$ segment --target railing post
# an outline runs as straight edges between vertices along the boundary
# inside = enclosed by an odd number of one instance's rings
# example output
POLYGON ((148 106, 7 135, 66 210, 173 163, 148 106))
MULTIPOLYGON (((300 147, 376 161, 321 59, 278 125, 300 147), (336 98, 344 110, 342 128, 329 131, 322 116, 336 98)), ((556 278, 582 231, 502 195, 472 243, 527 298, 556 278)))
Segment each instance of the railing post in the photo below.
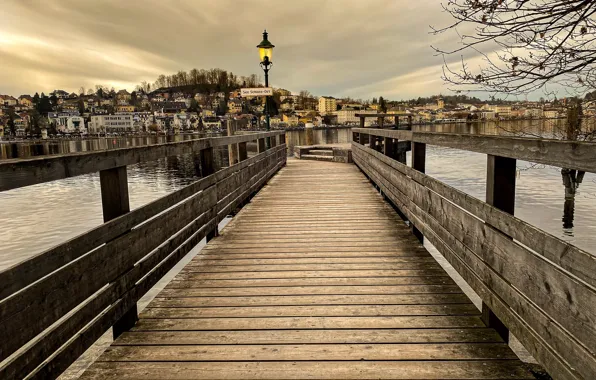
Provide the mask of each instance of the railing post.
POLYGON ((376 150, 376 145, 377 137, 375 135, 369 134, 369 142, 368 140, 369 148, 376 150))
POLYGON ((257 151, 258 153, 262 153, 265 152, 266 148, 265 142, 265 138, 259 138, 257 142, 257 151))
MULTIPOLYGON (((104 222, 107 222, 129 212, 130 210, 126 166, 114 168, 100 171, 100 182, 102 201, 102 207, 104 222)), ((113 326, 113 338, 116 339, 124 332, 129 330, 134 326, 138 319, 137 304, 135 303, 113 326)))
MULTIPOLYGON (((515 200, 516 174, 516 159, 490 155, 487 155, 487 173, 486 196, 486 203, 512 215, 514 214, 515 200)), ((483 301, 482 306, 482 321, 489 327, 495 329, 505 342, 509 342, 509 330, 487 305, 483 301)))
POLYGON ((238 159, 240 163, 248 158, 247 149, 247 143, 245 142, 240 142, 242 143, 238 143, 238 159))
POLYGON ((390 158, 395 159, 396 155, 396 148, 397 148, 393 138, 384 137, 383 140, 384 151, 383 153, 390 158))
MULTIPOLYGON (((412 142, 411 146, 412 168, 425 174, 426 147, 425 143, 412 142)), ((422 234, 416 227, 412 226, 413 230, 413 234, 417 237, 420 242, 422 243, 424 239, 422 234)))
POLYGON ((395 121, 396 130, 397 129, 399 129, 399 117, 397 114, 394 119, 395 121))
MULTIPOLYGON (((239 162, 238 159, 238 151, 237 144, 229 144, 228 147, 229 165, 231 166, 239 162)), ((232 137, 235 133, 235 125, 234 125, 232 120, 228 120, 227 123, 227 135, 232 137)))
POLYGON ((365 118, 364 116, 360 116, 360 128, 364 128, 365 126, 365 118))
MULTIPOLYGON (((201 169, 201 173, 202 177, 205 177, 215 173, 214 156, 214 152, 213 147, 209 147, 201 150, 199 154, 200 158, 201 169)), ((206 237, 206 241, 208 242, 218 235, 218 226, 215 226, 214 230, 208 233, 206 237)))

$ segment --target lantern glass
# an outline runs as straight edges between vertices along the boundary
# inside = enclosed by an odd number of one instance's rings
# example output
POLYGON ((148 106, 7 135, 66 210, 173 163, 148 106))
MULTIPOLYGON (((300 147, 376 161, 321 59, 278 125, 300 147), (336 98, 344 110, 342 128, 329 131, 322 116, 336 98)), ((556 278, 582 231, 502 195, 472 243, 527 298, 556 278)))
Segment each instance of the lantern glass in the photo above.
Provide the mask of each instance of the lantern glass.
POLYGON ((261 62, 264 62, 267 55, 269 62, 272 62, 272 47, 260 47, 259 49, 259 53, 261 62))

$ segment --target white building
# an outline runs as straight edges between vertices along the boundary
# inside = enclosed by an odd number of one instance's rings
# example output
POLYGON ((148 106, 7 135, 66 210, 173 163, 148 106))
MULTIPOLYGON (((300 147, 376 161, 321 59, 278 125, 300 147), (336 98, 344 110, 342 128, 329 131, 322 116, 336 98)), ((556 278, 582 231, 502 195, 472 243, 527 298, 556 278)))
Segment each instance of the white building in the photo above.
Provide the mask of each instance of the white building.
POLYGON ((115 115, 97 115, 91 116, 91 120, 89 126, 89 132, 95 134, 103 132, 129 132, 133 130, 133 114, 117 114, 115 115))
MULTIPOLYGON (((48 121, 55 126, 58 131, 65 132, 70 129, 69 126, 69 119, 75 117, 79 117, 80 115, 78 111, 69 111, 65 112, 54 112, 48 113, 48 121)), ((75 124, 71 120, 71 127, 75 124)), ((74 120, 79 121, 78 118, 74 120)), ((84 128, 84 121, 83 126, 84 128)))
POLYGON ((81 133, 86 134, 87 130, 85 126, 85 121, 83 117, 79 116, 72 116, 67 119, 66 128, 65 130, 61 130, 61 132, 66 133, 81 133))

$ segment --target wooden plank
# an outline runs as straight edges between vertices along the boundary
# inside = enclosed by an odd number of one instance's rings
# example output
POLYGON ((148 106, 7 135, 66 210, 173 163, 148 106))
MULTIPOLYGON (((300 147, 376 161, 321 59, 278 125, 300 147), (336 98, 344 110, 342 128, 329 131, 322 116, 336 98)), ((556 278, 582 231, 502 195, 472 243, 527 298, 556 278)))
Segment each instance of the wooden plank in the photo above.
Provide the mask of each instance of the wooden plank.
POLYGON ((320 380, 343 379, 400 379, 404 380, 419 379, 431 380, 444 379, 535 379, 525 368, 520 361, 510 360, 480 360, 478 361, 426 361, 422 364, 417 361, 337 361, 273 362, 183 362, 143 363, 126 362, 122 363, 106 362, 99 362, 83 374, 81 380, 128 379, 138 379, 140 374, 146 379, 158 380, 207 379, 269 379, 273 380, 286 379, 316 379, 320 380))
POLYGON ((515 355, 505 343, 467 343, 463 344, 455 343, 449 345, 417 343, 419 344, 381 344, 367 345, 357 344, 259 345, 227 346, 216 345, 178 346, 117 346, 108 348, 99 360, 106 362, 152 362, 185 361, 189 362, 228 361, 250 361, 257 357, 262 361, 317 361, 340 360, 344 361, 371 360, 403 361, 408 360, 466 360, 517 359, 515 355))
POLYGON ((151 307, 144 310, 141 317, 148 319, 152 318, 159 319, 204 318, 264 317, 295 317, 310 316, 314 317, 327 316, 339 317, 354 316, 403 316, 422 315, 426 316, 435 315, 481 315, 478 310, 473 304, 454 304, 450 305, 370 305, 364 308, 360 305, 338 305, 316 306, 284 306, 236 307, 210 308, 206 307, 196 308, 155 308, 151 307))
POLYGON ((422 285, 454 285, 453 280, 448 276, 424 276, 402 277, 370 277, 372 278, 361 277, 351 278, 347 277, 343 278, 339 277, 335 278, 296 278, 274 279, 247 279, 239 280, 235 279, 225 280, 211 280, 203 279, 200 274, 194 273, 187 273, 184 275, 178 276, 167 285, 167 288, 176 289, 210 287, 243 287, 266 286, 327 286, 350 285, 354 286, 379 285, 411 285, 415 284, 422 285))
POLYGON ((112 345, 131 345, 135 346, 148 345, 193 345, 216 344, 302 344, 325 343, 370 343, 451 343, 456 342, 497 343, 503 341, 494 330, 486 328, 444 329, 396 329, 392 330, 371 328, 354 330, 345 329, 307 330, 265 330, 253 331, 249 330, 233 331, 184 331, 126 332, 112 345))
POLYGON ((213 265, 218 266, 222 265, 229 266, 258 265, 267 265, 271 264, 280 265, 309 264, 342 264, 365 263, 376 264, 400 262, 433 262, 434 259, 430 256, 418 257, 420 256, 408 257, 396 257, 392 256, 378 257, 370 257, 348 258, 341 257, 333 258, 278 258, 256 259, 232 259, 224 255, 216 257, 201 255, 195 257, 191 262, 198 265, 213 265))
POLYGON ((182 289, 172 288, 164 289, 159 295, 163 297, 205 297, 228 296, 232 297, 237 296, 262 296, 285 295, 307 295, 324 294, 328 295, 347 294, 415 294, 460 293, 461 289, 456 285, 401 285, 393 286, 389 285, 381 286, 371 286, 315 286, 303 287, 297 286, 273 287, 217 288, 190 288, 182 289))
POLYGON ((390 270, 410 269, 415 270, 438 270, 441 268, 439 264, 430 262, 432 263, 413 263, 371 264, 329 264, 321 265, 317 264, 307 265, 264 265, 244 266, 240 267, 234 266, 209 266, 211 267, 187 265, 185 271, 198 273, 247 272, 255 272, 259 273, 268 272, 292 272, 319 271, 323 272, 328 271, 353 270, 361 271, 362 270, 381 270, 385 269, 390 270))
POLYGON ((336 329, 348 328, 347 329, 369 328, 373 326, 378 328, 459 328, 485 327, 479 316, 394 316, 372 317, 366 316, 362 317, 302 317, 298 318, 288 317, 281 317, 269 318, 265 317, 253 318, 208 318, 186 319, 141 319, 131 331, 145 331, 168 330, 184 331, 205 330, 272 330, 301 329, 322 329, 332 327, 336 329))
POLYGON ((152 307, 220 307, 243 306, 271 306, 322 305, 397 305, 401 304, 412 305, 424 304, 428 305, 437 304, 468 304, 472 302, 463 294, 420 294, 418 295, 324 295, 302 296, 265 296, 243 297, 201 297, 179 298, 168 298, 156 297, 152 303, 152 307))

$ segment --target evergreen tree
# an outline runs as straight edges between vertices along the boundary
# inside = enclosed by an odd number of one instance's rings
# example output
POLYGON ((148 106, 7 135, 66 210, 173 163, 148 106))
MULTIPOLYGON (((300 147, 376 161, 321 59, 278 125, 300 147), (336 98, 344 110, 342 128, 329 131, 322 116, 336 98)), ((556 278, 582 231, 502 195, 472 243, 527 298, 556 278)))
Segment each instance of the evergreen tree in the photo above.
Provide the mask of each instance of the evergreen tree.
POLYGON ((379 111, 382 113, 386 113, 387 111, 387 106, 385 101, 383 97, 381 97, 383 96, 379 97, 379 111))

